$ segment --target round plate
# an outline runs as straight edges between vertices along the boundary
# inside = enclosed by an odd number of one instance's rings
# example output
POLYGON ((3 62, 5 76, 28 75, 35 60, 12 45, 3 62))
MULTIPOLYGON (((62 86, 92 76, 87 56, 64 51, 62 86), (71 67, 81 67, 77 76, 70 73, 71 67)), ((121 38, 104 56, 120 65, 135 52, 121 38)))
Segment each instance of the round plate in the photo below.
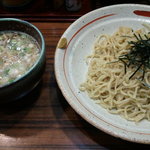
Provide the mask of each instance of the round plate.
MULTIPOLYGON (((83 16, 74 22, 65 32, 60 39, 59 44, 62 44, 62 39, 63 39, 67 39, 67 43, 67 44, 60 48, 60 45, 58 45, 55 55, 55 73, 58 84, 65 98, 75 111, 91 124, 101 130, 109 134, 129 141, 148 144, 150 141, 150 121, 144 120, 138 123, 128 121, 118 115, 111 114, 106 110, 100 106, 94 103, 94 101, 90 99, 86 93, 79 90, 80 85, 85 79, 88 66, 86 64, 85 57, 92 53, 93 44, 97 37, 101 34, 106 33, 110 34, 117 30, 121 26, 125 26, 130 27, 134 29, 143 28, 142 24, 146 23, 150 24, 150 6, 145 5, 133 4, 124 4, 120 5, 114 5, 106 7, 101 8, 93 11, 83 16)), ((65 40, 63 42, 66 42, 65 40)))

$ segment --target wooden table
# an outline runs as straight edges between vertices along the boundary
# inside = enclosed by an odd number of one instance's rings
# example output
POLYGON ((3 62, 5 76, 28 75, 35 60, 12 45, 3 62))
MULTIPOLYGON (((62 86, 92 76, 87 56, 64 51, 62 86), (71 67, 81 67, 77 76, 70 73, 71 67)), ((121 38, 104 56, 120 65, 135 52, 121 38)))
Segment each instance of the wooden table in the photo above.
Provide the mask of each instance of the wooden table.
POLYGON ((37 26, 42 32, 45 38, 46 44, 46 56, 47 62, 45 72, 43 76, 43 80, 39 86, 29 95, 23 99, 5 106, 1 106, 0 111, 0 150, 60 150, 109 150, 107 149, 116 150, 131 150, 150 149, 149 145, 136 144, 121 140, 106 134, 99 130, 94 127, 81 118, 70 106, 62 95, 58 87, 55 79, 54 70, 54 56, 56 45, 59 39, 62 34, 71 23, 67 23, 43 22, 42 23, 34 22, 33 24, 37 26))

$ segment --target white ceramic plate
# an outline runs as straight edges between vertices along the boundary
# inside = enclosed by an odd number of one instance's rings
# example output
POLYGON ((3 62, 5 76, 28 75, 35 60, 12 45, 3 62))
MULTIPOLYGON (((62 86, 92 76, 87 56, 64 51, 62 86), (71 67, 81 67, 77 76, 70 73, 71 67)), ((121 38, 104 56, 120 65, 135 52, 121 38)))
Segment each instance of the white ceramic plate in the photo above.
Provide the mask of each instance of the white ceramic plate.
POLYGON ((142 27, 142 23, 150 23, 150 6, 134 4, 123 4, 121 5, 115 5, 98 9, 91 12, 83 16, 74 22, 65 32, 62 36, 62 38, 66 38, 68 42, 66 49, 57 48, 55 55, 55 73, 58 84, 64 96, 68 102, 78 114, 79 114, 86 120, 91 124, 101 130, 109 134, 129 141, 148 144, 150 143, 150 122, 144 120, 137 124, 133 122, 128 121, 122 118, 118 115, 114 115, 109 113, 104 109, 98 105, 94 103, 94 101, 89 98, 86 93, 79 91, 79 86, 85 79, 85 75, 87 71, 87 66, 85 62, 85 57, 91 53, 92 49, 93 43, 100 34, 106 33, 110 34, 117 30, 118 26, 126 26, 134 28, 132 29, 137 29, 142 27))

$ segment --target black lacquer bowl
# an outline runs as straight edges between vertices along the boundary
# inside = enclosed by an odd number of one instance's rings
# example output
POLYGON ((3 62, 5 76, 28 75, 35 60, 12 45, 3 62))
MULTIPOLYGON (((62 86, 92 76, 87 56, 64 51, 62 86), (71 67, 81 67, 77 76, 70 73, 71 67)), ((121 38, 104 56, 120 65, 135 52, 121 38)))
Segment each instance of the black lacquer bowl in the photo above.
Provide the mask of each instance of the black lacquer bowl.
POLYGON ((16 31, 23 32, 31 36, 38 42, 40 49, 40 55, 38 59, 35 63, 24 75, 10 83, 7 84, 1 87, 0 88, 0 104, 2 103, 6 103, 11 101, 19 99, 25 96, 26 95, 36 87, 40 81, 44 70, 45 64, 45 42, 42 34, 37 27, 30 23, 29 22, 18 19, 12 18, 2 18, 4 19, 0 19, 0 31, 16 31))

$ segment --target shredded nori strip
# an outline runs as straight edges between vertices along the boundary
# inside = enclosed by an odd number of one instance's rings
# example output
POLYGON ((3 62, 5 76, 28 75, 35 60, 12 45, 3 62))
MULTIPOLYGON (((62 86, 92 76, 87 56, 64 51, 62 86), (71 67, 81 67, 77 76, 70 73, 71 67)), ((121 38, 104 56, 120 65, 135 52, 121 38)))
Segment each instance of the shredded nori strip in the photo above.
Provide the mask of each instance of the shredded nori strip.
POLYGON ((143 81, 147 68, 148 69, 150 69, 150 38, 146 35, 145 34, 143 38, 139 33, 138 35, 134 34, 134 35, 137 40, 138 41, 130 41, 129 44, 131 45, 131 49, 130 49, 129 53, 128 53, 124 55, 119 56, 119 60, 124 63, 125 73, 127 72, 127 68, 131 66, 135 68, 135 70, 132 75, 128 78, 130 79, 140 70, 142 73, 142 77, 141 77, 143 81))

